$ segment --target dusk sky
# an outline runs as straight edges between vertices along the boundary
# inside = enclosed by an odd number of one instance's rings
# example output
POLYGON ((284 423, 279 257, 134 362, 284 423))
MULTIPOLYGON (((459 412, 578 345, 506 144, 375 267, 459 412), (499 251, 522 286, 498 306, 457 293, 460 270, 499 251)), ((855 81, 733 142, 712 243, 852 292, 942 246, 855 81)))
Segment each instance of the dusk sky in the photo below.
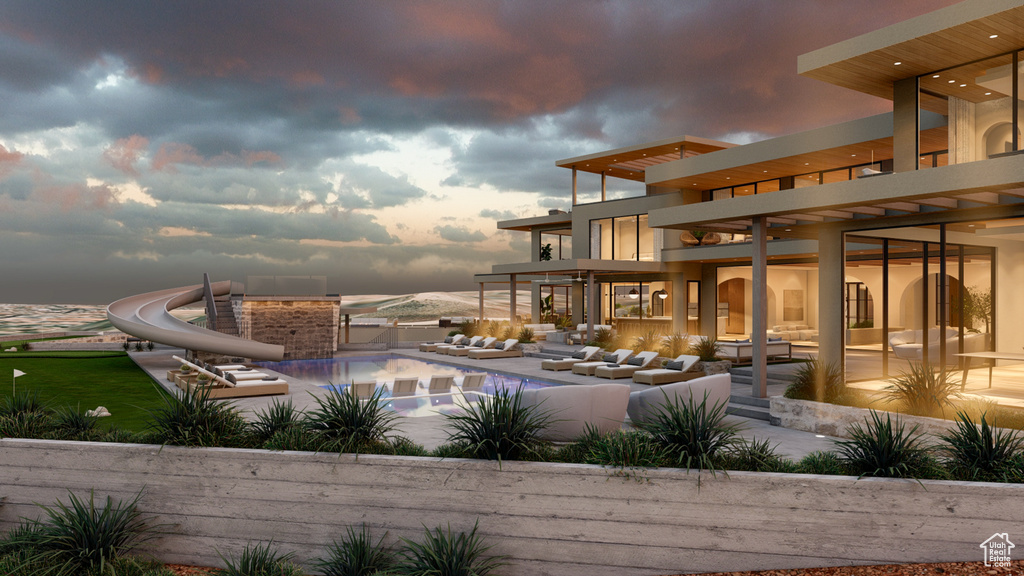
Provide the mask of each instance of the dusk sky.
MULTIPOLYGON (((476 290, 471 276, 499 263, 529 260, 527 234, 496 231, 495 220, 544 214, 550 208, 570 209, 571 171, 553 166, 557 159, 686 134, 743 143, 889 111, 892 103, 796 76, 797 55, 954 3, 950 0, 805 0, 417 2, 43 1, 0 2, 0 303, 106 303, 135 293, 194 284, 208 271, 214 280, 244 280, 247 275, 327 275, 329 292, 398 294, 432 290, 476 290)), ((599 199, 599 178, 580 177, 581 202, 599 199)), ((612 196, 642 195, 642 186, 608 181, 612 196)))

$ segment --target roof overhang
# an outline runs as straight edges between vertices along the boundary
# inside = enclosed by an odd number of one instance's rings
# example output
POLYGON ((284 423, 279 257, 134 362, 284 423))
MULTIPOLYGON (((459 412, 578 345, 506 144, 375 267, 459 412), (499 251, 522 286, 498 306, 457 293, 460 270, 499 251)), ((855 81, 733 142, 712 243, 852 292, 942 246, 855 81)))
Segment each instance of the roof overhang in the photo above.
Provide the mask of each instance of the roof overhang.
POLYGON ((1024 7, 1020 0, 972 0, 957 4, 802 55, 798 57, 798 74, 886 99, 893 100, 893 82, 999 55, 1024 47, 1024 7))
POLYGON ((660 273, 668 270, 663 262, 623 260, 574 259, 492 265, 492 274, 530 274, 534 275, 563 274, 584 274, 589 272, 622 274, 627 273, 660 273))
MULTIPOLYGON (((825 171, 860 164, 865 164, 893 157, 893 121, 891 112, 840 124, 766 140, 701 156, 658 165, 647 170, 647 184, 683 189, 710 190, 812 172, 825 171)), ((947 148, 946 119, 938 114, 923 112, 921 116, 921 152, 933 152, 947 148)))
POLYGON ((497 222, 497 228, 503 230, 531 231, 533 228, 563 225, 571 227, 572 221, 572 217, 571 212, 557 212, 557 213, 540 216, 501 221, 497 222))
POLYGON ((736 146, 730 143, 692 136, 662 140, 555 161, 556 166, 582 171, 641 182, 645 182, 645 172, 653 166, 691 156, 703 154, 736 146))
POLYGON ((861 219, 883 220, 887 217, 896 217, 940 211, 1019 205, 1024 204, 1024 155, 1017 154, 985 161, 890 174, 756 195, 652 210, 649 214, 649 225, 653 227, 718 231, 750 234, 753 218, 766 217, 772 237, 803 236, 816 236, 815 228, 823 224, 861 219))

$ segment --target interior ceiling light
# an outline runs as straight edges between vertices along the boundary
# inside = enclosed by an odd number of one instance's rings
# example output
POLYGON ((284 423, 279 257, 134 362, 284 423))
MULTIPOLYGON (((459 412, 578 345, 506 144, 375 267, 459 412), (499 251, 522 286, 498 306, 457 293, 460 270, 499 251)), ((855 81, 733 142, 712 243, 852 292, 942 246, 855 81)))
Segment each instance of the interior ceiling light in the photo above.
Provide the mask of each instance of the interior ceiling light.
POLYGON ((893 65, 898 66, 902 64, 902 62, 900 61, 898 61, 893 63, 895 64, 893 65))
POLYGON ((629 299, 638 299, 639 295, 639 293, 635 288, 631 288, 631 289, 628 294, 629 299))
POLYGON ((935 78, 939 78, 941 76, 938 74, 936 74, 931 77, 935 78))
POLYGON ((960 87, 965 87, 968 85, 966 84, 960 84, 960 87))
POLYGON ((663 300, 667 298, 668 297, 668 293, 663 288, 656 293, 658 297, 658 298, 663 300))
POLYGON ((998 38, 998 34, 993 34, 988 37, 991 39, 993 39, 998 38))
POLYGON ((991 92, 986 92, 985 95, 988 96, 992 94, 991 92))
POLYGON ((954 83, 957 81, 953 80, 949 80, 948 83, 954 83))

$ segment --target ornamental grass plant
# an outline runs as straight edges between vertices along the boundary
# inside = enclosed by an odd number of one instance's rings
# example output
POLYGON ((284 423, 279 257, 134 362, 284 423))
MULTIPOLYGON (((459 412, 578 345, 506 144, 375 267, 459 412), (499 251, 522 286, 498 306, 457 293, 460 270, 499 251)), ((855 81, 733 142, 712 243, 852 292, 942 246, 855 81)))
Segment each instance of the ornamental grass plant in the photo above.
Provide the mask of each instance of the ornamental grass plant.
POLYGON ((663 402, 639 428, 651 434, 654 441, 664 449, 671 465, 715 472, 718 458, 736 445, 740 427, 725 423, 725 404, 719 401, 709 407, 707 392, 699 403, 695 403, 692 396, 688 396, 685 401, 678 396, 670 399, 666 392, 663 402))
POLYGON ((210 398, 210 387, 197 387, 194 391, 170 393, 160 389, 163 405, 150 411, 151 418, 150 429, 155 441, 167 444, 198 447, 233 446, 246 446, 247 423, 232 403, 210 398))
POLYGON ((505 388, 496 390, 494 394, 468 404, 463 412, 445 415, 449 442, 463 449, 469 457, 491 460, 518 460, 538 452, 544 443, 539 436, 551 421, 549 414, 536 406, 523 404, 523 388, 521 383, 515 390, 505 388))
POLYGON ((307 412, 304 429, 318 436, 323 441, 322 448, 332 451, 364 451, 372 444, 387 442, 387 435, 395 429, 395 422, 398 416, 393 412, 386 410, 383 399, 384 387, 378 388, 369 398, 361 399, 354 395, 340 390, 338 386, 330 386, 324 396, 313 396, 318 406, 307 412))
POLYGON ((701 362, 711 362, 719 360, 718 355, 720 351, 720 345, 716 337, 701 336, 694 341, 690 347, 690 353, 699 357, 701 362))
POLYGON ((824 402, 834 404, 845 404, 850 398, 850 392, 846 386, 845 378, 838 363, 827 363, 818 358, 814 358, 801 366, 796 372, 793 380, 784 392, 786 398, 824 402))
POLYGON ((401 560, 397 568, 397 574, 424 576, 487 576, 503 566, 507 565, 506 556, 485 556, 492 546, 486 545, 477 532, 479 525, 478 520, 469 533, 461 532, 453 535, 450 523, 445 531, 439 527, 432 531, 425 528, 425 540, 421 543, 402 538, 405 547, 399 552, 401 560))
POLYGON ((937 371, 930 365, 923 363, 911 363, 909 369, 901 372, 885 389, 885 398, 901 407, 909 414, 924 416, 944 416, 946 408, 953 408, 953 401, 959 397, 959 386, 950 371, 937 371))
POLYGON ((869 418, 865 418, 865 425, 855 424, 848 429, 849 440, 835 441, 841 461, 860 477, 866 476, 900 478, 930 478, 937 474, 936 461, 928 454, 928 447, 924 444, 923 435, 918 433, 919 426, 915 425, 908 430, 899 416, 891 417, 889 413, 885 413, 884 420, 878 411, 871 410, 869 418))
POLYGON ((292 562, 295 553, 281 554, 277 552, 272 541, 268 543, 247 544, 236 560, 233 555, 226 557, 218 553, 227 567, 214 571, 215 576, 300 576, 304 574, 303 570, 292 562))
POLYGON ((386 534, 374 543, 367 528, 364 524, 358 532, 351 526, 346 528, 345 536, 340 540, 333 541, 326 551, 326 556, 315 559, 313 565, 325 576, 367 576, 390 573, 395 566, 396 560, 390 550, 383 543, 386 534))
POLYGON ((947 433, 941 436, 942 444, 939 449, 945 457, 945 465, 955 479, 977 481, 1016 482, 1024 482, 1024 438, 1016 431, 1000 429, 990 426, 985 414, 981 415, 980 422, 976 424, 967 413, 959 412, 956 426, 947 433))

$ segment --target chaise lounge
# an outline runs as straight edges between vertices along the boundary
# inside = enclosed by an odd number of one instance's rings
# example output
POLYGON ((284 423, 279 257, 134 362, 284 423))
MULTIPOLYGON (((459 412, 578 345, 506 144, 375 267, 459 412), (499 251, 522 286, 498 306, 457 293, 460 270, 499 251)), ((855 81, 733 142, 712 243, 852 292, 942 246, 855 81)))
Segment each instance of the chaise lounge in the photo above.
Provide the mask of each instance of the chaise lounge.
POLYGON ((421 343, 419 346, 419 351, 424 352, 436 352, 438 347, 442 345, 453 345, 458 343, 466 337, 462 334, 458 334, 444 338, 444 342, 434 343, 421 343))
POLYGON ((652 351, 643 351, 628 359, 625 363, 612 365, 608 364, 596 367, 594 373, 595 376, 609 379, 628 378, 638 371, 648 367, 658 356, 658 352, 652 351))
POLYGON ((633 382, 651 385, 661 385, 691 380, 701 377, 705 373, 698 371, 689 371, 699 360, 699 356, 689 355, 681 355, 667 363, 665 367, 636 371, 633 375, 633 382))
POLYGON ((188 392, 192 392, 200 388, 206 388, 209 399, 234 398, 269 395, 288 394, 288 384, 285 380, 272 376, 267 376, 259 380, 238 380, 231 375, 226 378, 208 370, 204 367, 185 360, 177 356, 171 356, 177 361, 188 366, 199 374, 204 375, 208 378, 208 383, 201 383, 198 379, 194 380, 190 379, 185 380, 179 379, 179 387, 188 392))
POLYGON ((593 375, 598 366, 604 366, 610 363, 621 364, 627 360, 632 354, 632 349, 619 349, 612 353, 603 355, 600 361, 581 362, 574 364, 571 369, 572 373, 589 376, 593 375))
POLYGON ((517 339, 509 339, 502 342, 497 342, 491 349, 473 350, 469 350, 468 357, 471 359, 485 359, 504 358, 523 357, 523 352, 517 339))
POLYGON ((455 346, 447 348, 444 353, 450 356, 469 356, 470 351, 488 349, 494 346, 498 339, 494 337, 487 337, 486 339, 480 340, 469 346, 455 346))
POLYGON ((559 359, 546 359, 541 362, 541 369, 554 371, 569 370, 577 363, 590 361, 593 356, 601 351, 600 346, 587 346, 573 353, 571 357, 559 359))

